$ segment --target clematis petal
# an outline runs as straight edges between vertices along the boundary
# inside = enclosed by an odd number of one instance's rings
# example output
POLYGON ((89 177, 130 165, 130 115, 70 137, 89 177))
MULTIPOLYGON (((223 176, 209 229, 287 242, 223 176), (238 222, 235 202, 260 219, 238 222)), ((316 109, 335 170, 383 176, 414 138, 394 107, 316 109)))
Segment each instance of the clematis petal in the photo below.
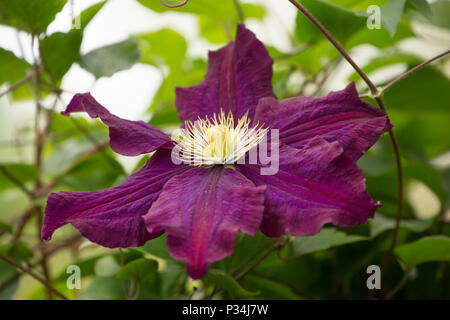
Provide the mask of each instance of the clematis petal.
POLYGON ((79 112, 86 111, 91 118, 99 118, 109 127, 110 143, 111 148, 118 153, 127 156, 134 156, 154 151, 160 148, 172 146, 171 139, 163 132, 142 121, 133 121, 120 118, 110 113, 106 108, 101 105, 92 97, 89 92, 84 94, 76 94, 62 115, 69 115, 73 112, 79 112))
POLYGON ((236 40, 220 50, 209 53, 209 67, 204 81, 198 85, 186 88, 176 87, 176 104, 180 118, 184 121, 189 120, 194 121, 201 117, 210 116, 214 113, 218 114, 222 108, 227 114, 230 110, 236 118, 241 118, 248 110, 250 119, 254 116, 254 111, 259 100, 264 97, 274 97, 271 84, 273 61, 263 44, 256 38, 254 34, 243 25, 238 25, 236 40))
POLYGON ((209 168, 196 167, 172 178, 168 181, 158 199, 143 218, 150 233, 162 231, 166 231, 168 247, 173 258, 186 261, 188 273, 194 280, 203 277, 206 273, 211 263, 231 255, 233 250, 236 233, 240 231, 251 235, 255 234, 260 225, 262 217, 265 186, 257 187, 236 170, 220 166, 209 168))
POLYGON ((122 185, 99 191, 85 192, 59 192, 50 194, 46 207, 42 235, 43 240, 49 240, 55 230, 64 225, 70 223, 76 227, 84 237, 105 247, 126 247, 143 245, 149 239, 159 236, 162 232, 148 233, 141 217, 145 214, 161 192, 163 186, 172 176, 185 170, 187 166, 176 166, 171 162, 170 150, 163 149, 156 152, 140 170, 129 176, 122 185))
POLYGON ((266 235, 275 237, 288 233, 298 236, 306 236, 313 235, 319 232, 323 225, 330 222, 341 227, 350 227, 365 223, 368 218, 372 218, 378 205, 373 203, 372 199, 365 190, 365 180, 359 167, 346 155, 338 142, 330 143, 318 136, 313 139, 301 150, 284 145, 280 146, 279 163, 279 171, 274 175, 260 175, 259 167, 254 165, 242 166, 237 169, 257 185, 266 185, 265 204, 265 210, 261 230, 266 235))
POLYGON ((392 126, 385 112, 359 99, 354 83, 350 83, 343 91, 333 92, 322 98, 313 98, 303 97, 291 98, 280 101, 270 98, 262 99, 258 105, 254 120, 264 123, 270 127, 279 129, 279 141, 299 149, 304 146, 316 136, 320 135, 329 142, 339 141, 347 155, 355 161, 376 142, 382 133, 389 130, 392 126))

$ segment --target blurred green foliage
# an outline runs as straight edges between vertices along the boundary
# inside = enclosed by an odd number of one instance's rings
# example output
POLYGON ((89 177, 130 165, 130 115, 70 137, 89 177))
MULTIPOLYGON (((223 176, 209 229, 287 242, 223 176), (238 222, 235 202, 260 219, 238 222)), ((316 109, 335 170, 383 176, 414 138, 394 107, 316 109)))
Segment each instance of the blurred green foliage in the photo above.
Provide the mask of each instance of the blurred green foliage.
MULTIPOLYGON (((44 251, 50 262, 51 284, 70 298, 89 299, 157 299, 214 297, 248 299, 364 299, 372 295, 366 288, 366 267, 373 264, 379 265, 388 251, 394 229, 397 196, 396 171, 392 148, 386 135, 358 162, 366 174, 368 192, 383 205, 367 225, 347 230, 326 227, 316 236, 292 239, 278 254, 272 253, 241 279, 235 277, 274 246, 274 241, 259 233, 254 237, 238 234, 233 255, 212 265, 209 274, 200 282, 189 281, 182 263, 170 258, 164 236, 151 241, 142 247, 117 250, 104 249, 82 241, 71 226, 59 230, 50 244, 38 242, 38 227, 49 190, 98 190, 119 184, 127 174, 111 150, 100 145, 107 140, 107 130, 97 122, 78 118, 74 120, 49 111, 51 118, 43 150, 43 163, 38 165, 33 160, 21 162, 0 161, 0 235, 0 252, 42 274, 41 261, 44 251), (66 288, 66 265, 77 265, 82 269, 83 283, 81 292, 66 288), (19 185, 33 191, 38 176, 41 184, 48 187, 31 200, 24 197, 19 185), (28 217, 22 210, 33 205, 39 209, 28 217)), ((399 245, 394 252, 396 258, 383 276, 383 288, 393 288, 400 280, 405 270, 414 269, 416 273, 397 294, 397 298, 449 298, 450 231, 449 223, 450 177, 448 154, 450 150, 450 87, 447 58, 425 67, 389 88, 383 96, 397 136, 404 166, 404 213, 399 225, 399 245), (439 208, 433 211, 426 195, 408 188, 418 181, 435 196, 439 208), (425 218, 419 214, 415 198, 425 203, 425 218)), ((150 123, 165 130, 180 124, 174 103, 176 86, 189 86, 201 82, 206 72, 207 62, 188 53, 190 44, 183 35, 169 28, 132 35, 127 39, 83 54, 80 50, 86 27, 108 1, 102 1, 82 12, 79 18, 81 29, 47 34, 47 27, 66 4, 67 0, 0 0, 0 23, 39 37, 40 81, 38 86, 27 83, 9 92, 8 113, 15 113, 14 106, 20 101, 33 99, 33 91, 42 97, 54 97, 63 78, 75 63, 98 78, 110 77, 139 63, 150 65, 161 71, 162 85, 149 103, 150 123)), ((360 65, 370 77, 390 67, 400 65, 406 71, 423 62, 422 47, 413 52, 403 50, 402 41, 421 38, 420 28, 432 28, 449 37, 450 1, 440 0, 430 4, 424 0, 305 0, 301 1, 351 54, 362 47, 374 49, 374 53, 360 65), (366 25, 368 5, 380 5, 382 28, 370 30, 366 25)), ((291 52, 267 46, 275 61, 273 85, 278 98, 284 98, 303 94, 320 96, 326 93, 326 83, 345 61, 308 19, 298 12, 293 30, 289 30, 291 52)), ((198 23, 198 37, 215 47, 233 39, 236 23, 248 21, 265 23, 270 9, 261 4, 236 1, 191 0, 188 5, 177 9, 165 8, 158 0, 137 0, 143 11, 150 10, 160 15, 169 12, 194 16, 198 23)), ((41 299, 49 298, 44 287, 23 276, 14 266, 0 259, 0 299, 20 298, 41 299)), ((4 90, 32 74, 33 62, 0 47, 0 85, 4 90)), ((361 93, 368 91, 356 73, 350 72, 347 81, 356 81, 361 93)), ((18 139, 34 139, 26 129, 18 139)), ((395 75, 376 83, 380 87, 393 79, 395 75)), ((1 122, 7 122, 9 116, 2 113, 1 122)))

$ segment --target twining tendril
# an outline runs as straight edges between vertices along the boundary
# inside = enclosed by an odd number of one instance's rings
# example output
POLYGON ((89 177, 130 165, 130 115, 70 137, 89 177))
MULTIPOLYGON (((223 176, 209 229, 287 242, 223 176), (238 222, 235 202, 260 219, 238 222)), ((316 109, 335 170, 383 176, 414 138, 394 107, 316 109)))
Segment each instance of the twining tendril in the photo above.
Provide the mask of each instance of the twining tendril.
POLYGON ((165 6, 170 8, 174 8, 181 7, 185 5, 190 1, 188 0, 184 0, 182 3, 173 5, 167 4, 164 0, 160 0, 161 3, 165 6))

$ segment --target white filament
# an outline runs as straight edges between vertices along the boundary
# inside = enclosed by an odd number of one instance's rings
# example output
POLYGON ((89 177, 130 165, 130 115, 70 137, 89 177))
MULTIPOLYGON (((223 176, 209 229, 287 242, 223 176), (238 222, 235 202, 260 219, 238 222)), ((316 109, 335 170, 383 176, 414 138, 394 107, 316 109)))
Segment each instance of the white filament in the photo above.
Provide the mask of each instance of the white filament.
POLYGON ((220 164, 227 165, 231 165, 244 156, 247 152, 260 143, 266 134, 268 129, 257 124, 251 128, 249 128, 251 121, 248 117, 247 114, 240 118, 236 126, 233 116, 231 112, 226 116, 222 109, 220 115, 214 114, 212 118, 198 119, 194 124, 190 121, 185 121, 185 129, 181 129, 177 141, 177 146, 178 156, 181 161, 195 166, 220 164))

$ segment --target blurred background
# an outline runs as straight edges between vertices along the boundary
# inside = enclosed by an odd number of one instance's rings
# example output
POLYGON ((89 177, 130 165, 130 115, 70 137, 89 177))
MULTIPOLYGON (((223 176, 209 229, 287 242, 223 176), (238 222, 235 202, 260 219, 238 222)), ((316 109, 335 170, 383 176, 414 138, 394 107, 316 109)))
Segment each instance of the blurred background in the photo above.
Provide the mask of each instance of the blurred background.
MULTIPOLYGON (((42 212, 48 192, 60 190, 82 191, 103 189, 121 183, 127 175, 138 168, 148 156, 130 158, 116 155, 106 146, 107 130, 101 123, 81 115, 71 119, 59 115, 75 93, 88 91, 114 114, 126 119, 146 121, 168 132, 180 125, 174 104, 174 86, 189 86, 201 82, 206 72, 208 50, 216 50, 233 39, 237 23, 245 23, 267 47, 275 61, 273 85, 279 99, 299 95, 322 96, 333 90, 343 89, 350 81, 355 81, 361 95, 368 92, 367 86, 320 32, 287 0, 225 0, 221 1, 191 0, 184 8, 168 9, 157 0, 52 0, 45 3, 32 0, 0 0, 0 226, 0 251, 46 278, 69 297, 90 299, 171 298, 190 295, 194 285, 208 292, 215 279, 193 284, 185 275, 183 268, 169 257, 161 239, 154 247, 120 250, 104 249, 81 238, 73 226, 66 226, 56 232, 52 241, 46 244, 38 240, 42 212), (131 275, 126 279, 117 279, 117 274, 128 262, 147 257, 158 262, 154 278, 147 287, 157 286, 158 290, 137 293, 130 288, 133 281, 142 285, 142 280, 131 275), (71 264, 84 265, 82 290, 69 290, 66 285, 66 267, 71 264), (30 75, 34 64, 39 64, 41 76, 36 87, 30 75), (128 281, 124 295, 123 281, 128 281), (41 108, 35 108, 37 97, 41 108)), ((383 96, 398 139, 404 167, 404 208, 398 243, 407 248, 397 252, 386 281, 392 289, 408 269, 409 281, 400 291, 400 298, 448 298, 450 246, 449 242, 450 146, 450 59, 443 57, 389 88, 383 96), (410 262, 408 254, 422 250, 425 256, 410 262), (437 251, 429 255, 430 246, 437 251)), ((328 227, 320 236, 294 240, 282 253, 294 257, 290 263, 272 257, 255 269, 255 273, 239 283, 246 289, 261 292, 256 298, 288 299, 309 298, 373 298, 365 287, 365 272, 358 265, 380 264, 391 242, 397 198, 395 161, 389 139, 386 134, 359 162, 365 173, 369 191, 375 200, 383 203, 375 219, 367 225, 343 232, 328 227)), ((400 0, 307 0, 302 2, 337 39, 375 83, 381 87, 418 64, 450 48, 450 1, 400 0), (380 29, 368 29, 366 8, 376 4, 381 11, 380 29)), ((4 261, 0 261, 0 299, 38 299, 55 298, 41 284, 4 261)), ((255 250, 269 239, 259 235, 254 239, 242 236, 238 242, 242 252, 217 268, 225 272, 242 260, 247 247, 255 250)), ((237 292, 227 290, 218 297, 236 297, 237 292)))

